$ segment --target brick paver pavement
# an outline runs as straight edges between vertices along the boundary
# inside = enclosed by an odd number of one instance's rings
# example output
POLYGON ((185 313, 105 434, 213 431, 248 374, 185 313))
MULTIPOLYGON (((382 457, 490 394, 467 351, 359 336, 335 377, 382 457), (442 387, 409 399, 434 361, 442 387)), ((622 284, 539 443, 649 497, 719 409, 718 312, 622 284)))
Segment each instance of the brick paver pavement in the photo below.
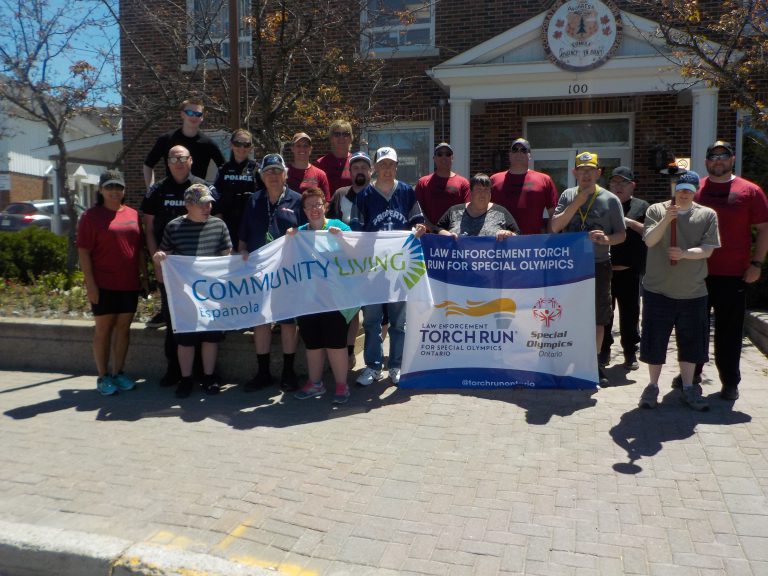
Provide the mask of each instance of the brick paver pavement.
POLYGON ((93 377, 0 371, 0 520, 105 535, 175 550, 211 555, 292 575, 570 575, 739 576, 768 574, 768 360, 745 339, 742 398, 733 404, 717 399, 718 384, 705 380, 704 389, 713 409, 698 414, 683 406, 668 388, 674 369, 664 368, 661 406, 653 412, 635 407, 646 379, 646 367, 627 374, 618 366, 607 369, 616 385, 598 392, 534 391, 419 392, 395 389, 386 380, 367 388, 355 388, 349 405, 333 408, 329 398, 300 401, 282 396, 276 389, 246 395, 236 385, 211 398, 199 393, 181 402, 153 383, 141 383, 138 390, 106 398, 96 394, 93 377))

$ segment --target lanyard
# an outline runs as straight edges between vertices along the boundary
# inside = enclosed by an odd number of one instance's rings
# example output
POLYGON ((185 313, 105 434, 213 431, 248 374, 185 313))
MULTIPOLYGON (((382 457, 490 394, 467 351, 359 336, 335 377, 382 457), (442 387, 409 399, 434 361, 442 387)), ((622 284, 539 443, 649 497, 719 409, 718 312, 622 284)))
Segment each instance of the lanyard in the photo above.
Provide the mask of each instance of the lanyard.
POLYGON ((581 206, 578 211, 581 221, 581 231, 585 230, 585 223, 588 215, 594 203, 596 198, 599 193, 599 188, 596 189, 591 198, 587 207, 586 212, 582 211, 581 206))
POLYGON ((267 243, 268 243, 274 240, 274 236, 272 234, 270 230, 273 218, 277 210, 277 207, 283 198, 285 194, 285 190, 282 191, 273 210, 269 197, 269 193, 266 194, 266 201, 268 218, 265 237, 267 243))

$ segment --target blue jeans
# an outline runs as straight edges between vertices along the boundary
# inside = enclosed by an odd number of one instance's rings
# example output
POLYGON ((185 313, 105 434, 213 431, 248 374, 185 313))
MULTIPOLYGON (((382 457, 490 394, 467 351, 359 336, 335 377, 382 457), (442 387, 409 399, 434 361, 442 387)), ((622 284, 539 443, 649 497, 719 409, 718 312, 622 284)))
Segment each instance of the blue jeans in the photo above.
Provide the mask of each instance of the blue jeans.
POLYGON ((384 307, 387 307, 390 323, 388 332, 390 343, 388 369, 400 368, 402 361, 402 356, 404 344, 406 312, 406 302, 395 302, 391 303, 367 305, 362 307, 363 313, 363 324, 365 336, 364 353, 364 360, 367 367, 378 370, 382 369, 384 356, 381 332, 381 323, 384 313, 384 307))

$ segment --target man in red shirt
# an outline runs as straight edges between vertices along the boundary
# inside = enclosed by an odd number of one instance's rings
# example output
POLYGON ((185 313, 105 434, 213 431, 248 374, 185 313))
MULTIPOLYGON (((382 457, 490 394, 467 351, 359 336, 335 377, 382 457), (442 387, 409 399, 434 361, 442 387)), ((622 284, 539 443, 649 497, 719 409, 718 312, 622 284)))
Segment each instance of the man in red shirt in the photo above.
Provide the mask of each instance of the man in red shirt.
MULTIPOLYGON (((705 162, 708 173, 695 197, 695 202, 714 209, 717 214, 721 245, 708 260, 708 275, 706 279, 710 311, 714 310, 715 319, 714 336, 715 340, 714 353, 721 384, 721 398, 734 401, 739 397, 738 386, 741 379, 740 364, 744 318, 746 305, 745 292, 746 285, 758 281, 768 250, 768 200, 763 190, 757 185, 734 174, 735 156, 733 147, 730 143, 718 140, 708 148, 705 162), (753 225, 757 231, 754 250, 752 254, 752 229, 753 225)), ((702 365, 697 365, 695 381, 701 382, 702 365)))
POLYGON ((336 120, 330 126, 329 130, 330 152, 316 160, 314 164, 326 173, 329 182, 331 195, 340 188, 352 185, 352 179, 350 173, 350 153, 353 137, 351 124, 346 120, 336 120))
POLYGON ((469 183, 467 179, 452 171, 453 149, 448 143, 443 142, 437 145, 434 151, 434 161, 435 169, 434 173, 421 177, 415 187, 416 196, 426 219, 426 224, 430 231, 437 231, 436 224, 449 208, 457 204, 462 204, 469 201, 469 183))
POLYGON ((304 190, 312 188, 320 188, 325 193, 326 201, 330 201, 331 196, 329 182, 326 173, 322 170, 310 164, 310 157, 312 149, 311 140, 310 136, 303 131, 294 135, 291 148, 292 156, 292 160, 288 170, 287 184, 289 188, 301 194, 304 190))
POLYGON ((551 178, 547 175, 528 168, 531 155, 531 148, 529 142, 523 138, 519 138, 512 142, 509 154, 509 170, 492 175, 492 200, 510 211, 517 222, 522 234, 545 233, 549 231, 550 221, 558 202, 557 190, 551 178))

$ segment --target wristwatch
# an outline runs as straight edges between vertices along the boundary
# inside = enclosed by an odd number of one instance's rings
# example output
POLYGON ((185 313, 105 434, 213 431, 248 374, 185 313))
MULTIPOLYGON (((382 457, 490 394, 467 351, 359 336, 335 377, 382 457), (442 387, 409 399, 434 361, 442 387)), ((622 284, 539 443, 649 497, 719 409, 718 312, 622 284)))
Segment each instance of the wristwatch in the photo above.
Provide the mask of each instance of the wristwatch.
POLYGON ((757 268, 762 270, 763 266, 763 264, 761 261, 757 260, 751 260, 750 263, 750 265, 757 268))

